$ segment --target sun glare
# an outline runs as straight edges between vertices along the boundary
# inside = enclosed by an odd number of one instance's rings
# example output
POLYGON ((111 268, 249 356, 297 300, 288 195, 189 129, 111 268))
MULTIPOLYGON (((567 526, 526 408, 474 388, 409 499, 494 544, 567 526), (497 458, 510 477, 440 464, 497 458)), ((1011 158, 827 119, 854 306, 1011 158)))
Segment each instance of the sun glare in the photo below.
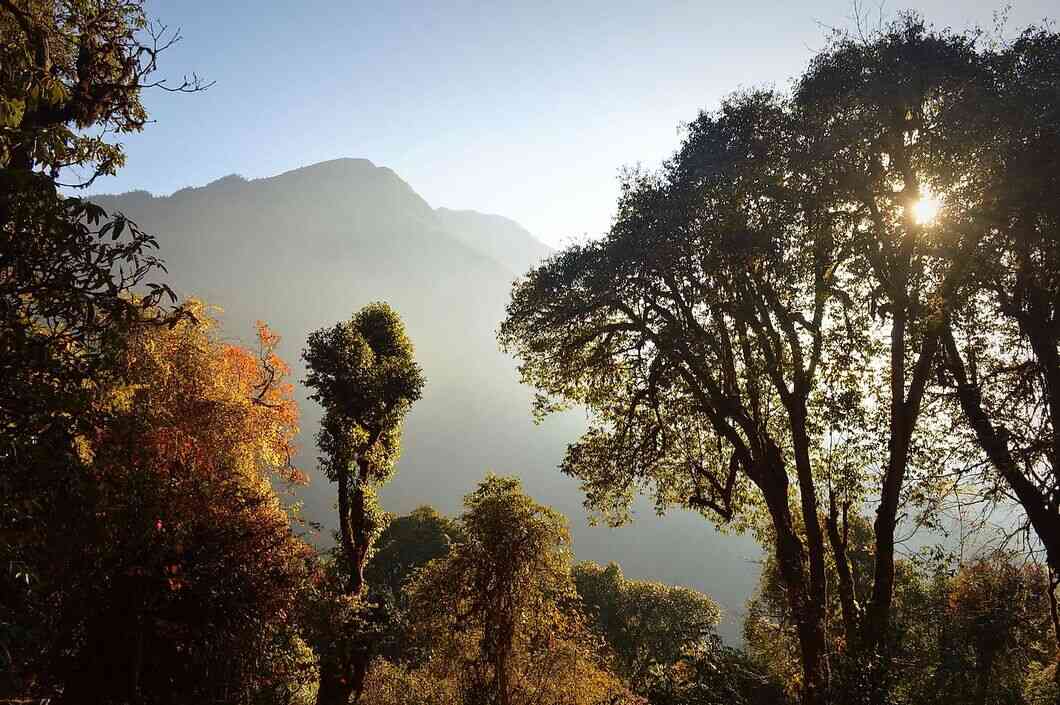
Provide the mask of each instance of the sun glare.
POLYGON ((934 222, 939 212, 941 205, 940 201, 934 194, 924 191, 920 199, 915 202, 912 207, 914 221, 919 225, 928 225, 934 222))

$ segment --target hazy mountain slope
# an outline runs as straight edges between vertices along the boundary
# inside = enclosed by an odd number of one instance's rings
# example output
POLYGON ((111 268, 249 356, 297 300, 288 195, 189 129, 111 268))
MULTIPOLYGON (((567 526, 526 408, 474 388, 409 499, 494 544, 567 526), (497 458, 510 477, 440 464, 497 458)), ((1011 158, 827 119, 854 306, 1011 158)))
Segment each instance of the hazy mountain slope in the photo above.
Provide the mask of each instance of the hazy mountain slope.
MULTIPOLYGON (((702 518, 681 512, 658 519, 647 509, 632 526, 616 530, 588 526, 576 483, 555 470, 565 448, 585 427, 574 413, 534 426, 529 413, 531 392, 518 384, 514 362, 499 352, 493 334, 502 318, 512 279, 550 251, 512 220, 465 211, 434 210, 392 171, 363 160, 336 160, 253 181, 231 175, 202 188, 186 188, 166 198, 143 193, 93 197, 101 206, 121 210, 158 235, 175 290, 223 307, 226 334, 248 342, 255 319, 265 320, 284 337, 279 350, 301 379, 300 350, 309 331, 345 318, 369 301, 387 300, 405 319, 429 385, 409 416, 399 473, 381 496, 387 510, 403 513, 428 502, 446 513, 458 513, 462 498, 488 470, 520 474, 529 493, 570 517, 578 557, 599 561, 618 560, 628 575, 688 585, 710 592, 728 609, 727 637, 738 636, 737 618, 757 576, 757 550, 748 539, 718 536, 702 518)), ((307 517, 331 524, 335 489, 314 473, 313 484, 303 492, 307 517)), ((320 412, 299 387, 297 392, 303 415, 301 466, 313 470, 313 439, 320 412)))
POLYGON ((552 253, 551 249, 536 239, 518 223, 502 216, 486 214, 471 210, 455 210, 437 207, 435 214, 444 229, 472 249, 488 256, 509 270, 521 274, 531 265, 546 258, 552 253))

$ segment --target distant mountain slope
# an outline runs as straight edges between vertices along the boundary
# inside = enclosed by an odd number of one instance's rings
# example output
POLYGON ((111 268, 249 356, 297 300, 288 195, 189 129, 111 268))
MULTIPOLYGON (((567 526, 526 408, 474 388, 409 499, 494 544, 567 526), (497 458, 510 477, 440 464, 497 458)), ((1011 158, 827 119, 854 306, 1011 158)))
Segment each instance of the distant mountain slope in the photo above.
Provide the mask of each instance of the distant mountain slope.
MULTIPOLYGON (((724 635, 738 639, 737 619, 757 577, 759 552, 749 539, 718 536, 701 517, 679 512, 656 518, 646 503, 634 525, 616 530, 588 526, 576 483, 556 470, 567 445, 584 430, 584 420, 571 413, 535 426, 529 414, 531 391, 519 385, 514 362, 499 352, 493 333, 502 319, 512 280, 551 252, 515 222, 500 217, 431 207, 391 170, 361 159, 343 159, 313 165, 268 178, 251 180, 231 175, 203 187, 183 189, 165 198, 143 192, 91 197, 106 208, 121 210, 157 235, 175 289, 224 308, 225 334, 248 341, 254 320, 266 320, 283 338, 279 350, 301 380, 300 351, 308 332, 346 318, 366 303, 385 299, 403 315, 428 381, 424 396, 409 416, 399 473, 381 496, 385 508, 401 514, 427 502, 448 513, 459 512, 462 498, 487 471, 520 474, 529 493, 570 517, 578 558, 619 561, 627 575, 693 586, 713 594, 729 611, 724 635)), ((312 471, 313 483, 302 493, 308 518, 332 524, 335 489, 312 471)), ((296 393, 303 415, 300 462, 306 470, 314 470, 313 439, 321 412, 299 385, 296 393)))
POLYGON ((478 252, 486 255, 511 271, 521 274, 531 266, 552 255, 552 249, 538 241, 518 223, 502 216, 485 214, 470 210, 454 210, 438 207, 434 212, 445 229, 464 244, 478 252))

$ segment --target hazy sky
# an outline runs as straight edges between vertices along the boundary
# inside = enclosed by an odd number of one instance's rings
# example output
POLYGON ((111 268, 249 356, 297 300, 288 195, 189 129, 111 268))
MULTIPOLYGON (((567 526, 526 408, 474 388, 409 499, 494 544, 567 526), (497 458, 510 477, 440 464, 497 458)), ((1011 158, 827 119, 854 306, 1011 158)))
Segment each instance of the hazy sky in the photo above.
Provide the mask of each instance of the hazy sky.
MULTIPOLYGON (((825 40, 825 25, 850 26, 851 3, 831 0, 712 2, 412 2, 156 0, 148 3, 154 17, 182 30, 184 41, 162 57, 162 74, 176 78, 193 70, 217 82, 207 93, 190 96, 151 93, 144 98, 156 121, 142 134, 123 137, 130 161, 119 177, 99 182, 94 191, 116 192, 142 188, 160 195, 236 172, 252 179, 339 157, 362 157, 393 169, 433 206, 473 209, 512 217, 550 245, 558 245, 571 236, 599 234, 608 227, 617 191, 616 178, 622 165, 656 165, 678 146, 679 126, 735 89, 769 85, 784 88, 825 40)), ((917 6, 933 23, 963 29, 977 23, 989 26, 995 4, 930 0, 917 6)), ((1009 17, 1012 28, 1060 14, 1056 0, 1016 0, 1009 17)), ((884 6, 885 14, 904 6, 884 6)))

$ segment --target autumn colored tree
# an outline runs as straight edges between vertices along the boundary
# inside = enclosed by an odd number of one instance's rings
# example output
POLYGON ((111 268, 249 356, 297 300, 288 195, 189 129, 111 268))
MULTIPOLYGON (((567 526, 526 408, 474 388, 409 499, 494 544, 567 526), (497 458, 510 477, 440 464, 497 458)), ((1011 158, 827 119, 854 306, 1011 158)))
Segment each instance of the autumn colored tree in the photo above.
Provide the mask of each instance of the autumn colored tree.
POLYGON ((466 509, 459 519, 461 539, 444 558, 436 559, 416 574, 409 588, 416 636, 428 653, 426 670, 445 673, 457 682, 462 704, 514 705, 544 702, 577 704, 612 703, 627 697, 619 680, 604 668, 599 645, 592 637, 580 608, 570 569, 570 537, 563 517, 525 495, 517 479, 489 476, 465 500, 466 509))
POLYGON ((270 482, 299 483, 305 477, 290 465, 298 414, 284 364, 273 352, 278 338, 261 324, 257 353, 218 341, 205 307, 193 301, 186 306, 191 315, 171 326, 130 326, 114 372, 102 385, 95 401, 108 421, 74 441, 93 481, 57 506, 61 510, 37 529, 43 534, 37 571, 30 585, 36 608, 15 615, 17 629, 33 638, 15 644, 14 658, 20 693, 47 695, 62 702, 103 703, 222 699, 232 702, 251 702, 305 680, 312 665, 307 651, 297 660, 298 638, 290 619, 303 577, 308 548, 292 535, 289 517, 270 482))
POLYGON ((459 682, 454 676, 452 668, 448 668, 437 660, 431 661, 421 668, 409 669, 384 659, 376 659, 368 677, 362 702, 366 705, 403 705, 411 701, 425 705, 463 705, 459 682))
POLYGON ((964 664, 958 676, 952 678, 946 687, 947 701, 978 705, 1005 700, 1022 691, 1031 664, 1056 663, 1056 645, 1051 630, 1048 591, 1052 589, 1045 570, 1034 564, 1020 565, 1010 558, 996 559, 981 559, 962 566, 948 585, 946 618, 950 620, 950 641, 946 644, 964 664))
POLYGON ((347 321, 311 333, 302 356, 309 367, 305 383, 313 391, 312 398, 323 406, 325 412, 317 438, 322 468, 327 477, 338 485, 339 559, 344 583, 336 596, 343 606, 339 612, 348 616, 333 623, 328 631, 318 639, 321 662, 318 701, 319 705, 346 705, 352 696, 357 700, 361 694, 377 635, 361 629, 370 611, 364 572, 374 543, 383 527, 384 518, 375 499, 375 488, 392 476, 399 455, 402 424, 412 404, 420 398, 425 380, 414 358, 413 348, 399 315, 385 303, 369 304, 347 321))

